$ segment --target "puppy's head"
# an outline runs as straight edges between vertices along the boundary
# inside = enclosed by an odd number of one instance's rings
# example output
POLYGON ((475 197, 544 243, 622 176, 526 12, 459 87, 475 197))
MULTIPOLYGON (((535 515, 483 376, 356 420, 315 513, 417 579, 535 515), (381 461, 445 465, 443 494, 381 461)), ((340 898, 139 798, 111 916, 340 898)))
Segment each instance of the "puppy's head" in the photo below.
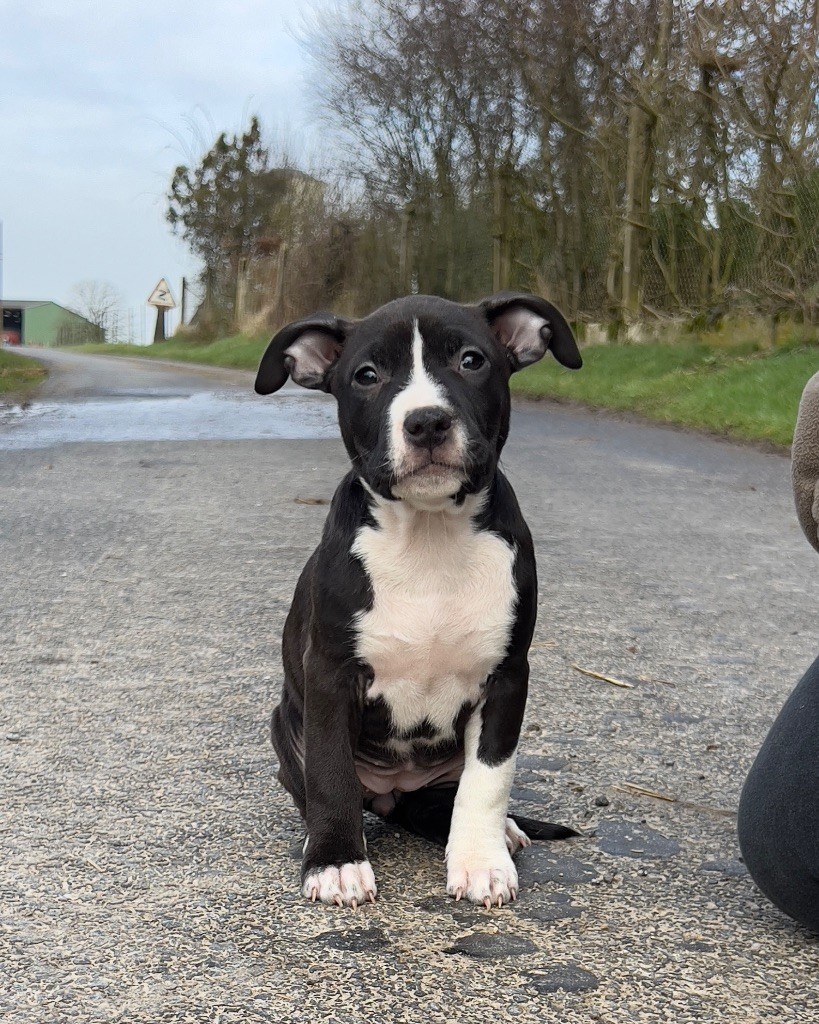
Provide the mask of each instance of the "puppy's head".
POLYGON ((289 377, 302 386, 328 391, 337 398, 342 437, 357 472, 370 489, 387 499, 404 500, 419 508, 435 509, 482 489, 491 479, 508 432, 510 405, 508 381, 511 373, 541 359, 548 349, 565 367, 580 368, 582 361, 569 325, 555 306, 533 295, 501 293, 471 306, 429 296, 413 296, 392 301, 365 318, 354 322, 323 312, 284 327, 273 337, 259 365, 255 391, 267 395, 280 389, 289 377))

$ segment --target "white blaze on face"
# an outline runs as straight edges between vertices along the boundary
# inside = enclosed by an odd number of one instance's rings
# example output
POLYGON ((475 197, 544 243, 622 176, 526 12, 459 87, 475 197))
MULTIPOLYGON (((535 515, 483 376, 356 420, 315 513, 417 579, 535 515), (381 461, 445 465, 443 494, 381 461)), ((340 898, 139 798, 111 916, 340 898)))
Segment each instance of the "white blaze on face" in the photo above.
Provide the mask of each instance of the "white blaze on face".
MULTIPOLYGON (((439 502, 455 495, 462 481, 462 474, 443 465, 438 473, 433 469, 408 479, 403 479, 429 465, 429 455, 409 443, 404 432, 404 424, 408 415, 415 410, 430 407, 444 409, 455 418, 456 414, 443 386, 431 376, 424 365, 423 356, 424 341, 416 318, 413 322, 412 351, 412 370, 407 384, 394 398, 388 410, 389 450, 390 463, 399 482, 393 489, 394 496, 410 500, 439 502)), ((434 461, 460 466, 463 462, 466 446, 465 432, 461 424, 456 421, 447 441, 432 453, 434 461)))
POLYGON ((407 384, 394 398, 389 408, 390 454, 392 463, 399 476, 401 466, 413 452, 404 435, 404 422, 409 414, 418 408, 440 407, 451 413, 452 409, 443 388, 429 374, 423 362, 423 338, 420 332, 418 321, 413 320, 412 354, 412 371, 407 384))

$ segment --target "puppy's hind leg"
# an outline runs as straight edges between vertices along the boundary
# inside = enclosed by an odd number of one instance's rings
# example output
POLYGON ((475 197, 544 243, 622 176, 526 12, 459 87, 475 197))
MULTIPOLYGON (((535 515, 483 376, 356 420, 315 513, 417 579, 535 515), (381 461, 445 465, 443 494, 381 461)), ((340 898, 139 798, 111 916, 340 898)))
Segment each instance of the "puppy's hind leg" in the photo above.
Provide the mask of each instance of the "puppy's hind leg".
POLYGON ((437 845, 445 846, 449 835, 457 785, 453 783, 430 787, 401 794, 394 808, 386 815, 385 820, 437 845))
POLYGON ((288 698, 286 691, 280 704, 274 709, 271 720, 271 737, 273 746, 279 760, 278 780, 286 791, 290 794, 302 818, 306 820, 306 798, 304 777, 303 746, 301 715, 299 711, 288 698))
MULTIPOLYGON (((402 794, 395 807, 385 816, 385 820, 437 845, 446 846, 449 835, 457 787, 454 783, 426 788, 402 794)), ((511 813, 506 819, 505 838, 507 848, 512 856, 535 841, 554 841, 578 836, 579 832, 567 827, 511 813)))
MULTIPOLYGON (((523 834, 530 841, 553 841, 576 837, 581 834, 570 827, 542 821, 517 814, 511 814, 507 819, 507 842, 510 832, 523 834)), ((522 845, 529 845, 528 841, 522 845)))
POLYGON ((550 841, 567 839, 581 834, 568 827, 540 821, 515 814, 510 814, 506 820, 506 829, 505 836, 507 848, 513 857, 520 849, 530 846, 533 841, 550 841))

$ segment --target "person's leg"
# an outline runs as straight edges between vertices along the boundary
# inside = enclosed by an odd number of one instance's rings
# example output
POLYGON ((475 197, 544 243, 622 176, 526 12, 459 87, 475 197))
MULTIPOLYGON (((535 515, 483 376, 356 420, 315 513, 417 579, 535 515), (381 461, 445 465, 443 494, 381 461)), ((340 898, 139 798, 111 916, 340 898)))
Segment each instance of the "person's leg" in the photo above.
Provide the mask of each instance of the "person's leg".
POLYGON ((819 931, 819 661, 817 657, 787 701, 773 725, 749 773, 740 800, 738 823, 739 842, 744 860, 753 879, 765 895, 786 914, 815 931, 819 931))

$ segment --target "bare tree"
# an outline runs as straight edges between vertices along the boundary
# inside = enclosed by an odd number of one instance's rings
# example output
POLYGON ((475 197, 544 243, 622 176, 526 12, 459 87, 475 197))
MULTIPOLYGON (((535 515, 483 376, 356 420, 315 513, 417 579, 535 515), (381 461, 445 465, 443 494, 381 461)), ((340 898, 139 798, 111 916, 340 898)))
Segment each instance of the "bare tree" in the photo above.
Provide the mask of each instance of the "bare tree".
POLYGON ((121 293, 109 282, 88 279, 78 282, 72 289, 71 308, 107 334, 116 336, 118 323, 121 316, 124 303, 121 293))
MULTIPOLYGON (((212 265, 224 263, 241 282, 239 307, 265 308, 265 289, 274 289, 273 310, 300 312, 301 304, 330 302, 353 313, 413 288, 467 300, 491 288, 534 288, 560 303, 574 319, 605 320, 615 325, 640 317, 718 315, 730 298, 766 315, 782 309, 811 322, 819 317, 819 64, 819 0, 334 0, 303 34, 326 127, 330 166, 303 192, 309 203, 273 200, 267 153, 249 176, 259 203, 229 177, 200 178, 181 167, 172 187, 171 217, 193 247, 206 240, 212 265), (188 216, 188 199, 196 200, 197 223, 188 216)), ((240 141, 222 136, 216 146, 222 156, 240 141)), ((304 177, 291 170, 288 184, 304 177)))

